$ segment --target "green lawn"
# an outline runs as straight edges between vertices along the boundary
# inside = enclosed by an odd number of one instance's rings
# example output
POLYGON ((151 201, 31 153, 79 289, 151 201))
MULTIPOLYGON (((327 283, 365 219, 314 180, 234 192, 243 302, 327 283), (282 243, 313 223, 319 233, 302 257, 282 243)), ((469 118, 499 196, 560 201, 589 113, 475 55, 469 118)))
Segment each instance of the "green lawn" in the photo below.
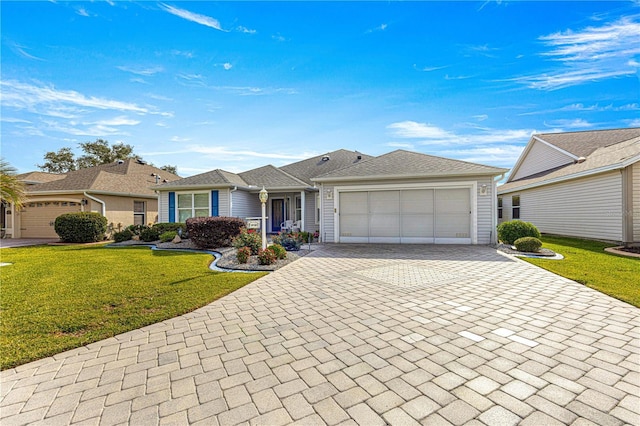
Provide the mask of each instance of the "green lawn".
POLYGON ((102 246, 39 246, 23 248, 8 248, 0 250, 0 260, 13 265, 0 267, 1 294, 0 299, 0 369, 6 369, 186 313, 203 306, 265 275, 264 273, 219 273, 207 269, 213 257, 208 254, 172 251, 153 251, 146 247, 110 248, 102 246))
POLYGON ((551 260, 523 258, 524 260, 562 276, 573 280, 640 308, 640 258, 634 258, 616 255, 604 252, 604 247, 610 247, 614 245, 595 241, 551 236, 542 236, 543 246, 563 255, 565 260, 551 260))

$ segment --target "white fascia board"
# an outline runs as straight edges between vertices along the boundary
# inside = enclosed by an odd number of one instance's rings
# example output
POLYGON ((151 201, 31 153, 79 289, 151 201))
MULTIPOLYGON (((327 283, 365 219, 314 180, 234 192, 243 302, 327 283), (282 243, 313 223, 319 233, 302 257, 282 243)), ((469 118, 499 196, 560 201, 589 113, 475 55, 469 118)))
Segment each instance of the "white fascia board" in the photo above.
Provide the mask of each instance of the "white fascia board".
POLYGON ((107 195, 112 196, 119 196, 141 198, 157 199, 157 195, 147 194, 125 193, 119 192, 105 191, 83 190, 50 190, 48 191, 29 191, 26 193, 28 198, 29 196, 56 195, 72 195, 76 194, 80 195, 84 195, 84 192, 91 194, 107 195))
MULTIPOLYGON (((502 195, 517 192, 534 188, 567 181, 604 173, 625 168, 625 163, 617 163, 615 164, 601 167, 559 177, 528 184, 505 191, 501 191, 499 186, 498 189, 497 195, 502 195)), ((636 160, 640 159, 640 155, 636 160)), ((634 164, 632 162, 628 164, 634 164)))
POLYGON ((577 160, 579 157, 573 154, 554 145, 536 136, 533 136, 533 138, 542 143, 566 155, 575 160, 577 160))
MULTIPOLYGON (((211 189, 211 190, 232 188, 236 187, 239 189, 250 189, 250 188, 238 185, 228 184, 217 184, 213 185, 209 184, 199 184, 195 185, 155 186, 150 187, 151 190, 162 192, 177 191, 198 190, 202 190, 211 189)), ((256 188, 251 188, 252 189, 256 188)))

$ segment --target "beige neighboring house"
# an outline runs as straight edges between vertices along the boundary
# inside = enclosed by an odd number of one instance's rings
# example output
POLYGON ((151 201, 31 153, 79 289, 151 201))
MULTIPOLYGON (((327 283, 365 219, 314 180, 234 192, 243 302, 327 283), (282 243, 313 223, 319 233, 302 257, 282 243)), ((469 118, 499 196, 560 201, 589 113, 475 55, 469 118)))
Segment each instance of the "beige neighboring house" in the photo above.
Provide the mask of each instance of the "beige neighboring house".
POLYGON ((515 165, 506 183, 498 187, 498 206, 499 222, 516 219, 532 222, 544 233, 603 240, 632 244, 640 244, 640 127, 608 130, 541 134, 533 135, 515 165))
POLYGON ((11 206, 3 206, 2 221, 4 238, 57 238, 54 228, 55 218, 64 213, 75 212, 99 212, 108 219, 109 232, 116 231, 129 225, 155 223, 158 218, 158 195, 150 187, 163 182, 170 182, 181 178, 180 177, 138 161, 130 159, 61 174, 34 172, 17 175, 26 185, 27 200, 21 210, 17 211, 11 206))

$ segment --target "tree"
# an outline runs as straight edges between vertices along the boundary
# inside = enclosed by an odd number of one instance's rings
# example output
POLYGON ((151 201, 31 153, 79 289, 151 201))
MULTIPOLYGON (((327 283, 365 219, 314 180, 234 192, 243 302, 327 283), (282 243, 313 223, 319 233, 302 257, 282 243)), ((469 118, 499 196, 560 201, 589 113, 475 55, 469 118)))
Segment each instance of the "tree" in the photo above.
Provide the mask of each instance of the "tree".
POLYGON ((47 152, 44 157, 45 161, 44 165, 36 165, 45 172, 54 173, 65 173, 71 171, 76 170, 77 166, 75 158, 71 148, 65 147, 56 152, 47 152))
POLYGON ((163 165, 165 166, 160 167, 160 169, 166 171, 175 175, 177 175, 177 166, 167 165, 163 165))
POLYGON ((24 185, 16 176, 16 169, 12 167, 9 163, 2 159, 0 159, 0 202, 13 204, 17 208, 21 208, 26 199, 24 185))
POLYGON ((122 143, 116 144, 110 147, 108 141, 102 139, 98 139, 94 142, 87 142, 79 144, 82 150, 85 154, 77 159, 78 168, 84 168, 93 167, 98 165, 111 163, 117 160, 124 160, 130 158, 138 160, 141 160, 141 157, 133 153, 133 147, 130 145, 122 143))

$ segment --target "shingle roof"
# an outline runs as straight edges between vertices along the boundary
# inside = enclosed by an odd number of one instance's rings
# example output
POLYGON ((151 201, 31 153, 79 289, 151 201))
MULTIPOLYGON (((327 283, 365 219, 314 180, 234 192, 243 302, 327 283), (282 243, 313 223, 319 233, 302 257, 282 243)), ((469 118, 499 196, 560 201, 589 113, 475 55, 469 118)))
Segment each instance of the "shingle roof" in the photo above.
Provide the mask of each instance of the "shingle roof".
POLYGON ((178 187, 186 188, 189 187, 198 187, 209 186, 213 187, 218 186, 228 187, 237 186, 248 186, 248 183, 245 181, 237 174, 219 169, 217 169, 203 173, 153 187, 156 189, 168 189, 178 187))
POLYGON ((609 170, 613 170, 624 167, 628 161, 640 161, 640 136, 608 146, 604 146, 596 149, 588 156, 584 162, 576 163, 558 167, 530 176, 504 184, 498 187, 498 193, 503 193, 516 191, 526 187, 535 186, 539 186, 556 182, 560 180, 565 180, 609 170))
POLYGON ((509 170, 500 168, 440 157, 402 150, 397 150, 362 162, 312 179, 320 182, 330 180, 357 180, 379 178, 408 178, 465 175, 499 175, 509 170))
POLYGON ((130 159, 119 163, 111 163, 78 170, 66 173, 62 179, 26 187, 28 193, 64 191, 97 191, 122 194, 156 195, 151 188, 156 182, 152 172, 169 181, 180 179, 180 177, 150 165, 142 164, 130 159))
POLYGON ((314 178, 358 163, 374 157, 355 151, 350 151, 342 149, 283 166, 280 169, 301 180, 312 186, 312 179, 314 178), (323 160, 323 158, 328 158, 328 160, 323 160))
POLYGON ((250 185, 261 187, 264 186, 267 188, 304 188, 308 186, 308 184, 282 170, 277 168, 272 165, 265 166, 240 173, 239 176, 250 185))
POLYGON ((48 172, 33 171, 16 175, 17 179, 24 182, 28 184, 41 183, 49 182, 57 180, 64 178, 66 174, 46 173, 48 172))
POLYGON ((600 148, 620 143, 640 136, 640 128, 624 128, 617 129, 590 131, 537 134, 533 136, 543 140, 578 157, 587 157, 597 149, 600 148))

